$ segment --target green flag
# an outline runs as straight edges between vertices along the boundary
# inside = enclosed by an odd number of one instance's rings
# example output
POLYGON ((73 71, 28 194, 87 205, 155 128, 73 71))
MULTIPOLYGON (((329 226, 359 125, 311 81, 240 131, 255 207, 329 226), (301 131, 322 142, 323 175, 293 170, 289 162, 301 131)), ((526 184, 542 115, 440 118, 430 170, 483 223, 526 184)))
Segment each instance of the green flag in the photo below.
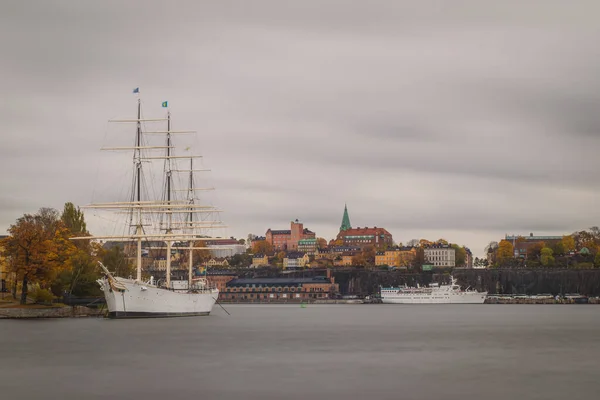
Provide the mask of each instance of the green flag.
POLYGON ((169 102, 165 101, 163 102, 162 103, 162 107, 164 108, 168 107, 168 103, 169 102))

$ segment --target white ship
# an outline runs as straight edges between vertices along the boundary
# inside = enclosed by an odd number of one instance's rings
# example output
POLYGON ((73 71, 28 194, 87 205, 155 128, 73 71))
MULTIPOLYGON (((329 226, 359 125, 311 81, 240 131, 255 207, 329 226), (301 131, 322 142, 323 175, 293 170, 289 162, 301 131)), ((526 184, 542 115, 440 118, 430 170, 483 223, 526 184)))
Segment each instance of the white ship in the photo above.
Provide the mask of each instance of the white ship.
POLYGON ((106 148, 102 150, 120 150, 133 151, 133 180, 127 201, 94 204, 84 207, 116 212, 126 216, 126 226, 121 235, 82 237, 72 239, 98 239, 110 241, 130 241, 137 247, 136 268, 136 277, 115 277, 104 265, 100 264, 105 276, 97 281, 105 295, 109 318, 131 318, 197 316, 210 314, 220 292, 202 278, 193 278, 193 264, 194 250, 208 249, 196 243, 200 240, 214 239, 207 235, 213 229, 226 227, 215 216, 220 212, 212 206, 197 204, 196 191, 214 189, 194 187, 194 171, 209 171, 194 169, 193 160, 199 156, 192 155, 182 156, 176 154, 171 135, 196 132, 171 130, 171 117, 168 111, 166 118, 143 119, 141 111, 141 102, 138 98, 137 118, 111 121, 113 122, 132 123, 136 125, 134 146, 106 148), (158 282, 152 277, 142 280, 142 242, 163 244, 149 250, 165 251, 166 268, 164 281, 158 282), (187 254, 188 280, 171 280, 171 249, 175 246, 187 254), (159 160, 164 164, 159 177, 162 182, 160 194, 153 195, 149 192, 155 185, 148 181, 152 176, 151 163, 159 160), (186 189, 175 189, 178 180, 172 178, 181 172, 188 174, 186 189), (167 128, 147 130, 145 126, 165 122, 167 128), (183 158, 190 169, 176 165, 183 158), (163 141, 159 146, 151 141, 157 139, 163 141), (177 192, 183 193, 183 197, 177 198, 177 192))
POLYGON ((451 277, 451 285, 440 285, 434 282, 427 287, 399 287, 381 288, 380 291, 381 298, 383 303, 398 304, 482 304, 487 296, 487 292, 478 292, 474 290, 462 290, 453 277, 451 277))

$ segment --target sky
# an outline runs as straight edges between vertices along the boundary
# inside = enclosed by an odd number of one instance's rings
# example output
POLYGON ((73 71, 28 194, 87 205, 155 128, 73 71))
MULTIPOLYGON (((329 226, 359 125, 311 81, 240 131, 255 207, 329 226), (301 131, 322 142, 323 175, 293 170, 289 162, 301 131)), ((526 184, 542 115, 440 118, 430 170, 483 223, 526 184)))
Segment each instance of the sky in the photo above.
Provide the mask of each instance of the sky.
MULTIPOLYGON (((122 200, 132 159, 98 149, 131 139, 135 127, 109 124, 108 119, 135 116, 137 97, 131 90, 139 86, 145 116, 165 117, 160 102, 168 100, 174 129, 195 129, 199 134, 185 137, 210 173, 196 179, 216 188, 209 201, 223 210, 222 218, 228 227, 223 236, 263 235, 267 229, 289 229, 290 220, 300 219, 305 226, 328 240, 337 235, 346 203, 353 227, 385 227, 397 242, 442 238, 468 247, 480 257, 486 244, 507 234, 562 235, 600 224, 600 182, 598 176, 600 140, 600 3, 596 1, 404 1, 400 0, 359 2, 337 0, 299 1, 271 0, 202 2, 196 1, 5 1, 0 4, 0 172, 0 230, 3 234, 17 218, 45 206, 60 209, 69 201, 81 206, 97 200, 122 200)), ((103 235, 113 220, 87 210, 88 231, 103 235)))

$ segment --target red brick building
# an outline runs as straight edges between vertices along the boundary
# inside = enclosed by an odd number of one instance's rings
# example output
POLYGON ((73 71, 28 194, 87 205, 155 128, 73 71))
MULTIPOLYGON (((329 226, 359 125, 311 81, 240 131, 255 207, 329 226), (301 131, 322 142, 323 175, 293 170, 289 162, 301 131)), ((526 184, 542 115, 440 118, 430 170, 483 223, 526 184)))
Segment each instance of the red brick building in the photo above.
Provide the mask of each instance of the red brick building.
POLYGON ((291 222, 290 230, 274 230, 268 229, 265 236, 267 242, 271 244, 276 251, 286 250, 289 251, 298 251, 298 241, 304 239, 312 239, 316 238, 315 233, 303 227, 303 224, 296 220, 291 222))
POLYGON ((393 239, 391 234, 386 229, 377 227, 369 228, 368 227, 362 228, 358 227, 356 228, 352 228, 340 231, 337 236, 336 241, 341 241, 344 246, 349 246, 364 247, 368 245, 372 245, 376 248, 380 248, 386 246, 393 246, 393 239))
POLYGON ((328 270, 326 276, 319 276, 304 278, 264 278, 234 279, 228 282, 224 290, 219 293, 219 300, 233 302, 298 302, 322 299, 334 298, 339 292, 339 286, 328 270))

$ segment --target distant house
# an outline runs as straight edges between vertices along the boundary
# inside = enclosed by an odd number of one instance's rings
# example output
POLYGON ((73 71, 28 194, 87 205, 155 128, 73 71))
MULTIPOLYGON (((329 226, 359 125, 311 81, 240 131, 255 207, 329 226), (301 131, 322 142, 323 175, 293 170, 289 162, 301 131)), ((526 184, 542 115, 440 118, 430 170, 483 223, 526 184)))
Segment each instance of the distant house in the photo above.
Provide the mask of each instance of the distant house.
POLYGON ((448 245, 440 244, 436 244, 428 247, 424 249, 425 258, 427 262, 435 267, 455 267, 455 249, 448 245))
POLYGON ((253 256, 252 262, 252 266, 256 267, 261 266, 265 266, 269 265, 269 263, 268 256, 264 254, 258 254, 253 256))
POLYGON ((513 245, 515 257, 527 258, 527 251, 529 248, 542 243, 547 246, 550 246, 558 243, 562 241, 563 237, 561 236, 535 236, 531 232, 529 236, 513 235, 506 235, 504 240, 508 241, 513 245))
POLYGON ((283 260, 283 269, 293 269, 302 268, 306 266, 309 262, 309 257, 307 253, 297 252, 289 252, 283 260))
POLYGON ((226 258, 218 257, 217 258, 213 258, 208 261, 207 264, 209 267, 222 266, 227 267, 230 265, 229 264, 226 258))
POLYGON ((274 230, 268 229, 265 236, 265 240, 272 245, 274 249, 278 251, 282 250, 293 251, 298 251, 299 241, 305 239, 315 239, 317 234, 303 227, 303 224, 297 220, 291 222, 290 230, 274 230))
POLYGON ((386 265, 392 267, 409 267, 412 263, 417 253, 415 247, 400 247, 402 248, 397 248, 379 252, 376 253, 375 261, 375 265, 386 265))

